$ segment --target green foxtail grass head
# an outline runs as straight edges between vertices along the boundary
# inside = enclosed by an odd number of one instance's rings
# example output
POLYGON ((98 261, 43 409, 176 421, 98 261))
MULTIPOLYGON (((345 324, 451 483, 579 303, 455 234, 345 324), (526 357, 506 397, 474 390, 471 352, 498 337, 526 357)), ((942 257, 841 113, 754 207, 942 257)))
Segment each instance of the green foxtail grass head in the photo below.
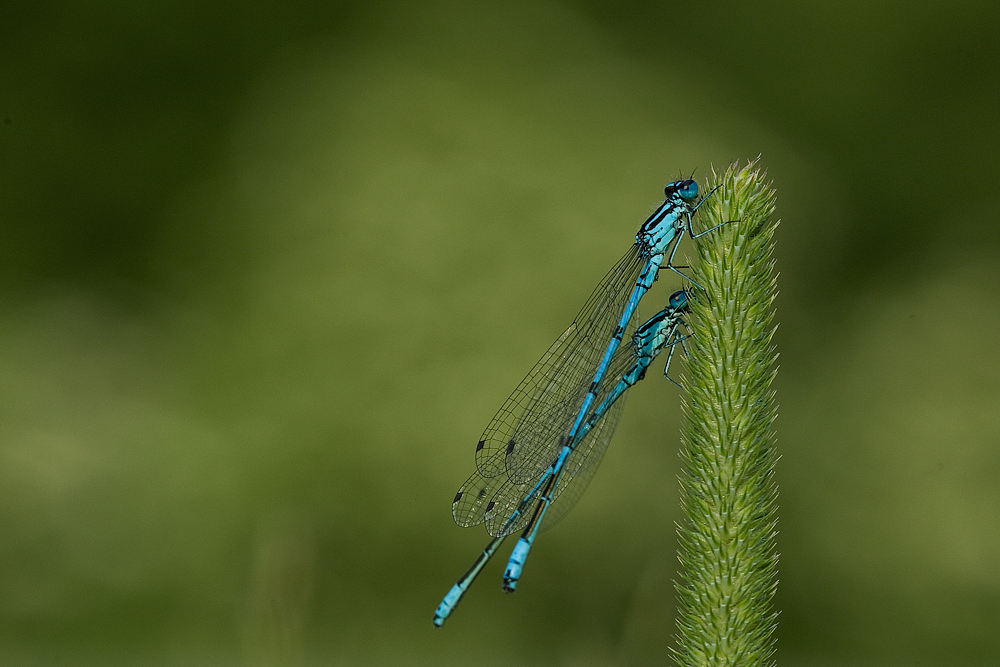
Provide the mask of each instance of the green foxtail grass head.
POLYGON ((676 586, 679 595, 678 644, 673 656, 681 666, 772 666, 776 615, 771 605, 777 583, 776 523, 777 487, 773 476, 776 459, 772 426, 777 412, 771 384, 776 372, 776 352, 771 340, 776 327, 772 305, 777 291, 772 257, 775 193, 754 160, 741 169, 736 163, 720 174, 713 172, 706 189, 719 188, 700 206, 697 223, 702 230, 729 221, 697 241, 697 259, 690 276, 702 289, 693 286, 689 320, 693 336, 685 343, 689 355, 684 383, 689 398, 684 407, 681 488, 684 521, 678 528, 682 580, 676 586))

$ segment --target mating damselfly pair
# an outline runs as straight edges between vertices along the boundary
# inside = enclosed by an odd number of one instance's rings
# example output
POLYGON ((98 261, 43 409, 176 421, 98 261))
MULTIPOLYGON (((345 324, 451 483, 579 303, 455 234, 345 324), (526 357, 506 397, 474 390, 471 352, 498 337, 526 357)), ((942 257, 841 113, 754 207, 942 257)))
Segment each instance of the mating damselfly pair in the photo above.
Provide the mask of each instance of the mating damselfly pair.
POLYGON ((675 345, 685 340, 680 331, 691 294, 686 289, 674 292, 665 308, 636 329, 635 322, 639 302, 652 286, 660 270, 669 269, 687 279, 672 262, 685 232, 695 239, 722 225, 695 234, 691 218, 705 199, 699 200, 697 182, 687 179, 667 184, 664 201, 639 229, 634 244, 603 279, 567 330, 554 342, 495 415, 476 446, 476 471, 463 485, 453 500, 453 519, 464 528, 484 523, 493 539, 464 576, 450 590, 435 612, 434 625, 441 628, 474 580, 508 535, 523 531, 512 552, 503 576, 503 589, 513 593, 541 525, 552 525, 574 506, 592 478, 617 426, 627 389, 643 378, 649 365, 664 348, 670 348, 664 370, 666 378, 675 345))

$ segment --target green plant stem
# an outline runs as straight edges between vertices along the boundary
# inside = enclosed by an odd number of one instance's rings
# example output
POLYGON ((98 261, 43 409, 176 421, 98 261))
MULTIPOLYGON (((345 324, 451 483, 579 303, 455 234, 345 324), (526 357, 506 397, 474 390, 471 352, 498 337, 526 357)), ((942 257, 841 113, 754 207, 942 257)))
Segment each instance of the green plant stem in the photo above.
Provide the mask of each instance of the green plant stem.
POLYGON ((682 581, 676 585, 679 597, 677 662, 683 666, 773 665, 775 618, 772 602, 777 583, 776 523, 777 488, 773 475, 776 458, 772 425, 777 412, 771 383, 776 373, 772 303, 776 295, 772 238, 777 222, 770 221, 776 195, 754 161, 740 169, 735 163, 720 175, 713 172, 708 188, 720 186, 699 209, 700 228, 732 221, 697 241, 698 264, 692 268, 692 277, 704 290, 694 288, 689 317, 693 335, 685 344, 689 352, 685 381, 689 399, 684 408, 681 489, 685 520, 678 528, 682 581))

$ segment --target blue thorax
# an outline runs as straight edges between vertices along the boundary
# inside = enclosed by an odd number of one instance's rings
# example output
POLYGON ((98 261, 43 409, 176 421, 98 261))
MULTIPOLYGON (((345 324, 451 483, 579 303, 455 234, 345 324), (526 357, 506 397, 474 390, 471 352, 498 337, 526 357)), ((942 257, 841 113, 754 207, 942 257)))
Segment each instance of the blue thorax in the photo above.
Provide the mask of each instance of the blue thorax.
POLYGON ((683 232, 694 210, 691 204, 698 197, 698 185, 693 179, 669 183, 664 190, 665 200, 642 225, 636 236, 636 243, 640 245, 644 256, 663 254, 677 235, 683 232))

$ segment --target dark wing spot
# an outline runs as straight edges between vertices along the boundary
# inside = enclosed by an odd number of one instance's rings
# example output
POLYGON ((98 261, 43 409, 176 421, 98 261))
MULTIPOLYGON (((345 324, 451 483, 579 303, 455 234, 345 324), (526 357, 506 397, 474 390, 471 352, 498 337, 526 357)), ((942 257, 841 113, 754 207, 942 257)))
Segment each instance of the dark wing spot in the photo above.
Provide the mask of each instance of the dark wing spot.
POLYGON ((487 488, 482 488, 484 489, 480 489, 477 495, 477 498, 480 499, 484 498, 487 493, 487 488))
POLYGON ((453 501, 453 504, 457 503, 463 497, 464 493, 463 491, 459 491, 456 495, 453 501))
POLYGON ((492 510, 495 504, 494 501, 490 501, 487 506, 485 511, 488 512, 492 510))
POLYGON ((515 447, 515 443, 514 439, 511 439, 508 443, 506 454, 509 456, 513 451, 515 447))
POLYGON ((483 449, 485 445, 485 440, 480 440, 477 445, 476 449, 476 453, 483 449))

